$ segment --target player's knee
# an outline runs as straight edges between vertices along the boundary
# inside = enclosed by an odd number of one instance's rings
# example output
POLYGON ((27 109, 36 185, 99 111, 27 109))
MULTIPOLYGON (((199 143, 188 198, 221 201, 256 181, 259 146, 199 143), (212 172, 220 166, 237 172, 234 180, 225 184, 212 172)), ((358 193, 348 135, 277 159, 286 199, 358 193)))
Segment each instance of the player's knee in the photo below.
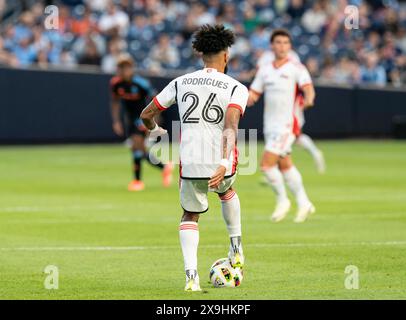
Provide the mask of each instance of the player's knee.
POLYGON ((135 150, 143 150, 144 148, 144 138, 142 136, 138 135, 134 135, 131 137, 132 145, 132 149, 135 150))
POLYGON ((133 150, 133 158, 137 160, 142 159, 144 156, 144 152, 142 150, 136 149, 137 150, 133 150))
POLYGON ((261 170, 263 171, 269 169, 277 164, 279 156, 275 154, 269 152, 265 152, 262 159, 261 164, 261 170))
POLYGON ((184 211, 181 221, 182 222, 189 221, 198 222, 200 215, 198 214, 185 211, 184 211))
POLYGON ((292 161, 289 159, 284 160, 280 161, 278 165, 279 165, 279 169, 282 171, 285 171, 290 169, 293 165, 292 161))
POLYGON ((225 197, 226 195, 230 195, 229 194, 234 192, 235 193, 234 189, 233 189, 231 186, 228 190, 223 193, 218 193, 219 198, 221 199, 225 197))

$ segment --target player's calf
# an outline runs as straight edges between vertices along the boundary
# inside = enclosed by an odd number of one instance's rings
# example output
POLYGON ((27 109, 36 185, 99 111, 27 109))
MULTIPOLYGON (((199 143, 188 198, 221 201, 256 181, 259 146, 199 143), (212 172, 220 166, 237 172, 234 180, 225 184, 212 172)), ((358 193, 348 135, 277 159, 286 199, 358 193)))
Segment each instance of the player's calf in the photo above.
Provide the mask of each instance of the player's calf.
POLYGON ((223 218, 226 224, 230 239, 230 247, 228 256, 233 267, 237 267, 242 268, 244 264, 244 258, 242 246, 241 241, 241 215, 240 202, 237 193, 231 188, 224 193, 218 195, 221 201, 223 218))
POLYGON ((179 226, 179 236, 183 255, 184 259, 184 265, 186 276, 186 280, 185 291, 200 291, 199 277, 197 271, 197 254, 199 239, 199 232, 198 225, 199 215, 191 213, 185 212, 182 218, 182 220, 179 226))

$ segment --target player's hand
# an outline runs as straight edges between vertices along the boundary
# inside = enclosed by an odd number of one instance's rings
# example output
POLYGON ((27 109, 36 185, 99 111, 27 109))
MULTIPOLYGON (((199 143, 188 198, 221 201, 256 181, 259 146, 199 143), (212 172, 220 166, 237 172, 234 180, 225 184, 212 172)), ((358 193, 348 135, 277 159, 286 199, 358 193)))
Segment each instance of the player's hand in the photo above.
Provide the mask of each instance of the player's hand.
POLYGON ((249 91, 249 94, 247 103, 247 107, 251 107, 257 102, 258 98, 258 96, 254 93, 251 91, 249 91))
POLYGON ((314 106, 314 100, 312 99, 304 99, 303 105, 304 109, 306 109, 310 108, 314 106))
POLYGON ((210 179, 208 183, 209 188, 217 189, 222 181, 224 180, 224 177, 226 173, 227 168, 222 165, 220 165, 217 169, 215 173, 210 179))
POLYGON ((114 133, 119 136, 123 136, 124 135, 124 131, 122 123, 119 121, 115 121, 112 126, 114 133))
POLYGON ((167 134, 167 130, 166 130, 162 128, 157 125, 156 126, 154 129, 150 130, 149 139, 151 141, 156 141, 158 137, 160 137, 167 134))

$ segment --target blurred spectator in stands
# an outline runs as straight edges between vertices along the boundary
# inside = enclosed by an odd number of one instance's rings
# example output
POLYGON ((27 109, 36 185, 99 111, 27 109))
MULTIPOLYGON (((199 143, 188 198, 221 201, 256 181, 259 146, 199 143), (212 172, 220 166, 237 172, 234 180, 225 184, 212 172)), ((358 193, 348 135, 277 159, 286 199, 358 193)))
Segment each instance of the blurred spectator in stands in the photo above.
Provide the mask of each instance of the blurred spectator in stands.
POLYGON ((221 9, 221 1, 219 0, 208 0, 208 12, 210 12, 214 17, 218 15, 221 9))
POLYGON ((90 32, 91 29, 94 29, 97 24, 95 20, 93 19, 92 14, 89 8, 88 7, 84 7, 82 15, 72 19, 71 26, 72 33, 75 35, 79 35, 80 36, 90 32))
POLYGON ((84 1, 90 9, 94 12, 101 13, 105 11, 106 11, 107 8, 109 3, 110 3, 110 0, 84 0, 84 1))
POLYGON ((132 39, 136 39, 144 41, 150 41, 152 40, 154 35, 151 27, 147 18, 143 15, 135 15, 129 30, 129 38, 132 39))
POLYGON ((269 30, 267 30, 265 25, 261 24, 256 27, 254 32, 251 34, 250 39, 250 43, 252 47, 253 50, 267 50, 269 47, 270 38, 270 34, 269 30))
POLYGON ((72 47, 72 49, 77 57, 79 57, 83 55, 87 44, 90 40, 96 45, 97 50, 100 55, 103 55, 106 51, 106 41, 104 37, 99 33, 96 27, 92 27, 87 34, 84 35, 78 38, 77 38, 72 47))
POLYGON ((41 49, 43 50, 38 51, 38 53, 35 60, 35 63, 39 68, 46 69, 48 68, 50 61, 49 56, 48 58, 48 53, 46 49, 41 49))
POLYGON ((105 35, 110 36, 120 35, 121 36, 126 36, 128 31, 129 23, 129 18, 127 13, 122 11, 115 5, 112 0, 107 6, 107 10, 101 17, 99 23, 99 28, 105 35))
POLYGON ((384 26, 383 24, 384 31, 388 31, 392 33, 394 33, 398 32, 399 28, 399 24, 397 12, 392 8, 388 8, 384 10, 384 26))
POLYGON ((364 44, 364 48, 363 49, 367 51, 373 51, 377 50, 380 45, 381 41, 381 37, 377 31, 371 30, 373 31, 370 31, 364 44))
POLYGON ((80 58, 79 60, 79 64, 86 65, 100 66, 101 64, 101 56, 94 41, 90 38, 87 38, 86 40, 84 53, 83 54, 80 58))
POLYGON ((167 26, 165 23, 165 17, 163 14, 163 13, 158 12, 154 12, 151 14, 150 21, 150 26, 154 35, 158 35, 165 32, 167 26))
POLYGON ((4 0, 0 0, 0 21, 1 21, 6 8, 6 1, 4 0))
POLYGON ((163 33, 159 38, 157 44, 152 47, 149 56, 151 60, 160 65, 163 69, 167 68, 171 69, 176 68, 179 64, 180 53, 176 47, 171 44, 169 36, 163 33))
POLYGON ((59 9, 58 30, 62 35, 71 31, 71 24, 72 20, 69 7, 63 5, 59 5, 58 7, 59 9))
POLYGON ((0 65, 4 65, 8 66, 17 67, 18 65, 18 61, 16 57, 11 53, 7 50, 5 49, 4 45, 4 41, 2 37, 0 35, 0 65))
POLYGON ((258 13, 258 18, 259 18, 261 22, 268 24, 274 19, 275 15, 275 14, 272 8, 272 1, 270 0, 256 0, 255 5, 256 10, 258 13))
POLYGON ((339 60, 336 66, 334 67, 333 82, 339 84, 357 84, 359 81, 360 76, 359 71, 358 64, 351 60, 346 56, 342 56, 339 60))
POLYGON ((228 67, 227 74, 234 78, 236 78, 240 80, 241 81, 250 81, 253 76, 253 73, 249 70, 253 70, 252 69, 242 58, 238 55, 231 58, 228 64, 228 67))
POLYGON ((37 52, 36 48, 31 44, 31 40, 28 36, 24 38, 20 38, 14 47, 13 53, 16 57, 19 62, 20 67, 21 66, 28 66, 32 64, 36 58, 37 52))
POLYGON ((64 49, 63 47, 59 60, 59 66, 69 69, 73 68, 77 66, 77 62, 75 57, 72 51, 67 47, 65 47, 64 49))
POLYGON ((233 24, 239 22, 239 16, 235 3, 230 1, 231 2, 226 2, 221 5, 218 15, 219 22, 223 23, 226 27, 228 27, 232 28, 233 24))
POLYGON ((334 76, 335 71, 334 66, 334 60, 330 57, 328 56, 323 63, 323 65, 321 73, 319 79, 318 79, 320 83, 327 84, 333 84, 335 80, 334 76))
POLYGON ((206 6, 202 3, 198 2, 194 4, 193 3, 192 8, 193 14, 197 16, 195 21, 197 26, 201 26, 205 24, 214 24, 215 22, 215 16, 209 11, 208 11, 206 6))
POLYGON ((386 75, 385 70, 382 66, 378 64, 379 58, 376 52, 371 52, 366 55, 364 64, 361 67, 361 82, 364 84, 370 84, 378 86, 384 86, 386 83, 386 75))
POLYGON ((251 5, 246 5, 244 12, 244 20, 243 24, 244 26, 245 32, 250 33, 252 33, 257 27, 261 22, 257 14, 257 13, 251 5))
POLYGON ((326 23, 328 18, 328 14, 326 9, 325 6, 326 6, 325 1, 322 1, 319 0, 315 1, 311 9, 307 10, 303 15, 302 20, 302 24, 308 32, 313 33, 320 33, 320 32, 322 28, 326 23))
POLYGON ((405 27, 401 27, 396 35, 396 44, 399 49, 404 53, 406 53, 406 25, 405 27))
POLYGON ((302 17, 305 11, 305 5, 303 0, 291 0, 290 3, 290 4, 286 12, 290 18, 294 20, 299 19, 302 17))
POLYGON ((32 29, 35 23, 35 21, 34 17, 32 13, 28 11, 25 11, 20 17, 19 22, 15 25, 14 32, 14 41, 18 43, 22 40, 26 39, 30 40, 33 34, 32 33, 32 29))
POLYGON ((108 54, 103 57, 101 65, 103 71, 107 73, 115 73, 116 71, 117 60, 118 58, 125 48, 120 38, 113 38, 108 44, 108 54))
POLYGON ((320 75, 320 71, 319 64, 318 60, 314 57, 310 57, 306 60, 305 64, 310 74, 313 79, 317 79, 320 75))

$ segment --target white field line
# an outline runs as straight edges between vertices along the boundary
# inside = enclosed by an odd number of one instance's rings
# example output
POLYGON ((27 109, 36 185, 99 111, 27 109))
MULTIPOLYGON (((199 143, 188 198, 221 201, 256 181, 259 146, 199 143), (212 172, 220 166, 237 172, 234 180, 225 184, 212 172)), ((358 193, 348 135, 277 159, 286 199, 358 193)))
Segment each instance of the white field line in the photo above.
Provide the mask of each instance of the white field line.
MULTIPOLYGON (((72 246, 70 247, 66 246, 54 247, 50 246, 48 247, 0 247, 0 251, 133 251, 152 250, 179 249, 181 246, 72 246)), ((323 243, 267 243, 245 244, 244 247, 259 248, 289 248, 306 247, 310 248, 313 247, 339 247, 362 246, 406 246, 406 241, 376 241, 374 242, 347 242, 335 243, 331 242, 323 243)), ((198 248, 222 248, 227 247, 224 245, 202 245, 198 248)))

